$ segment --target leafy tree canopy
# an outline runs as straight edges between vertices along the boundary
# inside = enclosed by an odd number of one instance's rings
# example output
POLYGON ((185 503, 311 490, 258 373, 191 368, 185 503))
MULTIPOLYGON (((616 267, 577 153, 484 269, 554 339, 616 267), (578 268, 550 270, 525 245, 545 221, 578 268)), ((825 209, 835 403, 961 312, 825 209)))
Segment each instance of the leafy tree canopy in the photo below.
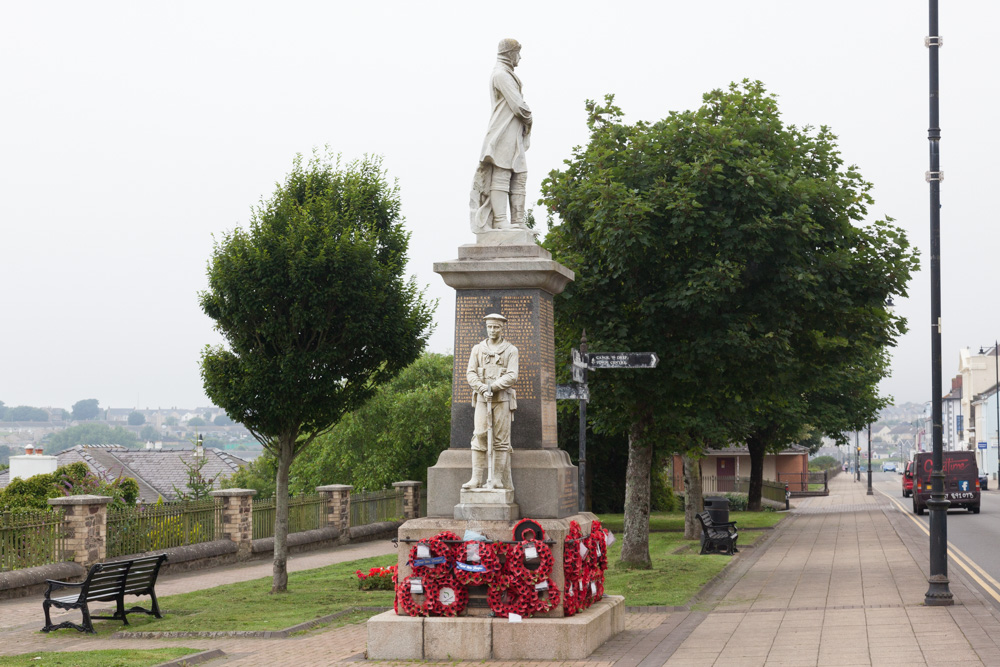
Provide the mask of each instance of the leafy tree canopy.
POLYGON ((202 426, 206 425, 206 421, 201 417, 197 416, 188 420, 187 425, 190 427, 202 426))
POLYGON ((42 422, 49 421, 49 413, 43 409, 24 405, 8 408, 4 408, 0 407, 0 418, 4 421, 25 421, 42 422))
POLYGON ((594 372, 591 388, 594 430, 629 434, 623 561, 648 564, 649 473, 653 446, 684 451, 738 442, 771 428, 781 432, 758 438, 773 447, 797 437, 808 422, 823 432, 877 394, 872 382, 885 368, 877 364, 871 373, 853 373, 894 342, 904 323, 883 308, 887 296, 903 293, 915 259, 902 232, 887 220, 863 224, 872 189, 854 166, 845 166, 829 129, 784 125, 775 100, 759 82, 745 82, 706 94, 701 108, 671 113, 660 122, 627 124, 610 95, 603 106, 588 101, 589 143, 543 182, 543 203, 557 216, 545 245, 577 275, 557 303, 557 332, 565 349, 585 325, 592 351, 655 351, 662 361, 656 370, 594 372), (836 389, 824 390, 825 374, 836 378, 836 389), (858 398, 848 410, 838 393, 858 398))
POLYGON ((146 420, 145 416, 141 412, 134 411, 128 415, 127 421, 128 425, 133 426, 140 426, 145 424, 146 420))
POLYGON ((139 440, 147 442, 158 440, 161 436, 161 434, 157 428, 150 424, 146 424, 140 431, 139 436, 139 440))
MULTIPOLYGON (((290 472, 290 490, 294 493, 312 493, 316 486, 335 483, 351 484, 357 489, 375 490, 390 487, 393 482, 408 480, 426 481, 427 468, 435 463, 440 453, 449 447, 452 368, 452 356, 425 353, 390 382, 380 387, 374 396, 359 408, 344 416, 330 432, 318 439, 309 457, 296 460, 290 472)), ((258 490, 258 497, 268 497, 274 493, 275 459, 266 453, 233 475, 225 484, 230 488, 252 488, 258 490)))
POLYGON ((409 234, 404 230, 397 187, 389 183, 378 159, 367 158, 342 167, 338 159, 317 153, 306 163, 299 155, 286 179, 254 212, 248 230, 237 229, 216 241, 208 272, 209 289, 200 295, 201 306, 226 340, 226 346, 207 347, 202 356, 202 375, 207 395, 231 417, 245 426, 277 459, 274 592, 286 590, 288 473, 293 460, 319 436, 329 431, 345 413, 355 409, 419 356, 430 333, 432 310, 413 279, 404 279, 409 234))
POLYGON ((43 440, 47 452, 53 454, 77 445, 90 444, 116 444, 128 447, 134 447, 140 444, 133 434, 121 426, 112 427, 101 423, 89 423, 72 427, 47 435, 43 440))
POLYGON ((72 407, 72 419, 82 421, 96 418, 100 413, 99 403, 97 399, 84 399, 75 403, 72 407))
POLYGON ((226 426, 234 424, 234 421, 225 414, 219 414, 213 419, 213 424, 219 426, 226 426))

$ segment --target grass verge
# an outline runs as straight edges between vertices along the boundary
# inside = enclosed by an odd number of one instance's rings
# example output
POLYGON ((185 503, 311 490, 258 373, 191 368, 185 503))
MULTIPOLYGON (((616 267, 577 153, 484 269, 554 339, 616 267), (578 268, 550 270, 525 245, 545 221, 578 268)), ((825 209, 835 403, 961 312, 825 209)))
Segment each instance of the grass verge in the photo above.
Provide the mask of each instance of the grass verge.
MULTIPOLYGON (((737 529, 769 528, 774 526, 786 516, 776 512, 765 512, 730 512, 730 520, 737 522, 737 529)), ((684 511, 675 511, 673 512, 654 512, 650 514, 650 532, 676 531, 684 532, 684 511)), ((603 526, 610 529, 617 535, 623 531, 623 514, 600 514, 599 517, 603 526)))
POLYGON ((153 649, 125 649, 78 652, 34 652, 11 656, 0 656, 0 667, 34 667, 41 665, 48 667, 148 667, 203 651, 203 649, 176 647, 153 649))
MULTIPOLYGON (((336 564, 316 569, 290 573, 287 593, 270 595, 271 577, 158 598, 164 618, 160 619, 140 614, 129 615, 129 627, 113 620, 94 624, 100 635, 118 631, 154 632, 201 631, 276 631, 356 606, 392 606, 393 591, 359 591, 355 570, 367 571, 370 567, 394 565, 396 561, 394 554, 336 564)), ((338 625, 357 621, 352 613, 337 620, 338 625)))
POLYGON ((680 606, 685 604, 730 562, 731 557, 723 555, 699 555, 700 545, 698 540, 685 540, 682 533, 666 532, 650 533, 651 569, 630 569, 618 564, 622 540, 617 540, 609 549, 609 567, 605 574, 605 592, 614 595, 623 595, 627 606, 680 606), (672 553, 686 546, 688 551, 678 554, 672 553))

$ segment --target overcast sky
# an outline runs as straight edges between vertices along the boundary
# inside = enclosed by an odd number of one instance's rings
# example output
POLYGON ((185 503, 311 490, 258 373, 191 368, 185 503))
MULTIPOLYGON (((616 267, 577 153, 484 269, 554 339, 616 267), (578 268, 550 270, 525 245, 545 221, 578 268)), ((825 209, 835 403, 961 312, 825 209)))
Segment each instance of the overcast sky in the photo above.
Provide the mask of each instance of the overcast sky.
MULTIPOLYGON (((438 3, 403 2, 5 2, 0 5, 0 287, 0 398, 5 404, 68 407, 82 398, 97 398, 104 407, 206 406, 199 373, 199 350, 221 340, 197 305, 215 234, 247 224, 251 208, 287 174, 294 156, 327 144, 347 159, 377 153, 400 186, 406 225, 412 232, 409 270, 439 303, 431 351, 452 351, 454 294, 432 270, 433 262, 456 258, 458 245, 475 241, 468 224, 469 190, 488 116, 487 84, 499 38, 514 37, 524 45, 518 72, 535 119, 528 159, 528 200, 537 201, 541 180, 586 140, 584 101, 614 92, 629 121, 662 119, 669 111, 697 107, 704 92, 744 78, 759 79, 777 96, 786 122, 830 126, 839 137, 843 156, 875 184, 871 217, 894 216, 929 262, 928 196, 926 3, 907 0, 653 2, 438 3)), ((1000 2, 958 0, 942 3, 942 230, 944 378, 956 374, 960 346, 980 347, 1000 336, 997 308, 986 301, 998 234, 992 206, 998 149, 995 29, 1000 23, 1000 2)), ((922 270, 897 305, 912 327, 894 353, 893 375, 883 386, 898 402, 930 400, 929 271, 922 270)))

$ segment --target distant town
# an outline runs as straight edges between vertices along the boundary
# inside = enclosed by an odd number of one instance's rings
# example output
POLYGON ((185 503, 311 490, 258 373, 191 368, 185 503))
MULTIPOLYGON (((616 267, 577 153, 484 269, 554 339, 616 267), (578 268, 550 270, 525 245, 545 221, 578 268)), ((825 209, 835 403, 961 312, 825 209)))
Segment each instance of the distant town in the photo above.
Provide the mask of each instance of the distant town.
POLYGON ((261 454, 262 448, 245 428, 228 417, 224 411, 217 407, 136 409, 100 406, 96 399, 86 399, 75 404, 72 410, 51 407, 9 406, 0 401, 0 466, 5 465, 11 455, 23 454, 26 446, 41 447, 47 453, 55 454, 76 445, 119 445, 130 448, 191 449, 200 435, 206 448, 216 448, 230 452, 245 460, 252 460, 261 454))

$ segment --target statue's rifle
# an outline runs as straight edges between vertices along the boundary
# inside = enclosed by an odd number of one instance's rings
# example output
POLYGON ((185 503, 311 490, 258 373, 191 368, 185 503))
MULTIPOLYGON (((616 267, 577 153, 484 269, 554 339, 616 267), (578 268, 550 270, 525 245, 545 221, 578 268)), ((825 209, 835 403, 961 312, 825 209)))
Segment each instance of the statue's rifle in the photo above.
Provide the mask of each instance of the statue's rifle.
POLYGON ((488 482, 492 483, 494 479, 494 459, 493 454, 494 442, 494 430, 492 396, 492 391, 487 391, 489 396, 486 400, 488 447, 487 453, 488 457, 488 482))

